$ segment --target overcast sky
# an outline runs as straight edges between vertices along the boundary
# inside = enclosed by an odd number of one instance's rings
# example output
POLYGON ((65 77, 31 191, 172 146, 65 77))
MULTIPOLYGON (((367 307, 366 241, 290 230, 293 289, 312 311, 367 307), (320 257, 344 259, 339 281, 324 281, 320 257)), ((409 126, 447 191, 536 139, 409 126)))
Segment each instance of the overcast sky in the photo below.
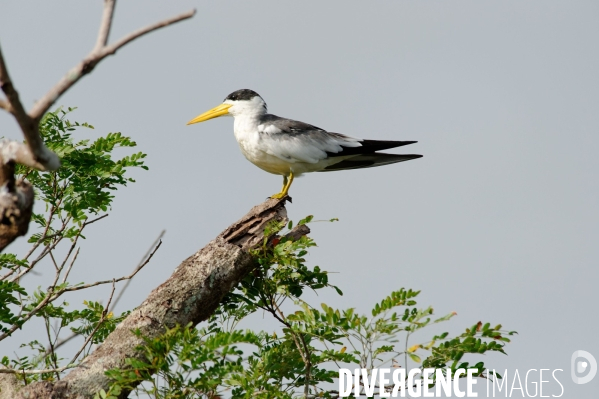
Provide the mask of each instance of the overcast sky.
MULTIPOLYGON (((396 152, 423 154, 425 158, 380 168, 308 175, 295 181, 290 192, 294 202, 287 207, 294 221, 312 213, 316 219, 340 218, 338 224, 314 223, 312 235, 320 246, 311 252, 310 263, 337 273, 330 279, 346 293, 342 298, 330 291, 313 300, 341 308, 354 307, 365 312, 386 294, 401 287, 422 289, 419 305, 433 305, 438 316, 456 310, 459 315, 443 327, 455 333, 482 319, 520 332, 506 348, 508 356, 486 356, 485 362, 499 370, 564 369, 556 374, 565 388, 564 398, 597 398, 599 376, 587 385, 575 385, 570 378, 570 355, 583 348, 599 358, 597 297, 599 246, 599 45, 599 1, 529 1, 275 2, 137 1, 119 2, 111 36, 113 40, 145 24, 197 7, 195 18, 137 40, 104 62, 59 100, 59 104, 79 107, 70 119, 94 124, 93 138, 116 130, 133 137, 148 156, 149 171, 133 172, 138 182, 120 191, 108 218, 89 229, 72 281, 118 277, 133 267, 162 229, 167 230, 163 246, 128 291, 119 309, 134 308, 184 260, 253 206, 280 189, 281 178, 258 169, 243 158, 233 136, 233 119, 223 118, 192 126, 185 125, 192 117, 219 104, 229 92, 248 87, 263 95, 271 113, 311 123, 327 130, 370 139, 419 141, 396 152)), ((0 2, 0 41, 11 75, 27 108, 94 47, 102 1, 0 2)), ((22 137, 13 118, 0 111, 0 136, 22 137)), ((22 254, 28 246, 22 238, 8 249, 22 254)), ((545 394, 560 394, 559 385, 548 383, 545 394)), ((28 285, 46 284, 42 276, 31 276, 28 285)), ((9 354, 14 349, 5 340, 0 353, 9 354)), ((106 289, 84 295, 104 299, 106 289)))

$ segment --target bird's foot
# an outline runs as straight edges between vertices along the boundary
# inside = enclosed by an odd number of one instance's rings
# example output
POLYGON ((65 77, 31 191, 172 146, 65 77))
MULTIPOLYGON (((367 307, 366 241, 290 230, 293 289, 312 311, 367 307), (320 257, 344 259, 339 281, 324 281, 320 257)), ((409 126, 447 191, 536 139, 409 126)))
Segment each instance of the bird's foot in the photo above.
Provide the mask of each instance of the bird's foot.
POLYGON ((291 204, 292 200, 291 197, 289 197, 287 193, 281 192, 276 194, 275 194, 269 197, 269 198, 274 199, 282 199, 286 198, 291 204))

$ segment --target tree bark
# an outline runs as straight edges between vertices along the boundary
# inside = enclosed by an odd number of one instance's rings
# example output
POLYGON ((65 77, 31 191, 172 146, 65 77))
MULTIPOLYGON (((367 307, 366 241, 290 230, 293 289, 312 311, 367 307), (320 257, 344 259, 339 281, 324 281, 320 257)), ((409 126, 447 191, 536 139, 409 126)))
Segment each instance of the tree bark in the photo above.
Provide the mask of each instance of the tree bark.
MULTIPOLYGON (((29 399, 60 399, 91 398, 101 389, 108 390, 111 381, 103 374, 108 369, 124 367, 126 358, 143 359, 143 354, 135 349, 143 342, 131 332, 139 329, 144 337, 154 338, 165 332, 165 327, 173 327, 177 325, 196 324, 207 319, 215 310, 224 296, 238 284, 256 265, 249 251, 263 244, 264 236, 264 229, 270 221, 287 221, 285 199, 281 200, 270 199, 252 209, 249 213, 229 227, 207 245, 185 260, 177 267, 171 277, 151 292, 145 301, 131 313, 99 347, 61 381, 35 383, 21 389, 16 398, 29 399)), ((295 227, 288 235, 295 239, 310 232, 306 225, 295 227)), ((9 397, 0 392, 0 399, 9 397)), ((121 397, 125 398, 129 392, 125 392, 121 397)))
POLYGON ((34 190, 30 183, 23 180, 16 180, 14 175, 15 163, 12 159, 6 162, 2 149, 0 149, 0 252, 18 237, 26 234, 27 232, 32 213, 34 200, 34 190))

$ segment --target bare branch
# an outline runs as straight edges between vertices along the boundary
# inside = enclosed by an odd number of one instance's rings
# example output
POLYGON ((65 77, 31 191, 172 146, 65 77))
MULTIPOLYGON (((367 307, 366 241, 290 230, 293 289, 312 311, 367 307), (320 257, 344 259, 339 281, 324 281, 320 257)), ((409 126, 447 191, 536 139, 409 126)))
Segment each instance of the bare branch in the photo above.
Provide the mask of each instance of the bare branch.
POLYGON ((47 347, 45 352, 45 356, 48 356, 51 352, 56 350, 60 347, 69 342, 73 339, 80 336, 80 334, 76 333, 71 333, 69 336, 63 339, 58 340, 53 346, 53 347, 49 346, 47 347))
POLYGON ((115 53, 116 51, 130 42, 146 34, 151 32, 176 23, 190 18, 194 16, 197 10, 194 9, 176 16, 156 23, 145 27, 138 30, 122 38, 113 44, 108 46, 103 50, 104 56, 111 55, 115 53))
POLYGON ((112 22, 116 0, 104 0, 104 8, 96 45, 93 52, 99 52, 103 47, 107 45, 110 32, 112 24, 112 22))
MULTIPOLYGON (((0 47, 0 87, 5 94, 12 109, 12 113, 15 117, 25 137, 28 146, 38 166, 41 166, 41 170, 56 170, 60 165, 58 156, 46 148, 39 133, 39 120, 30 117, 26 112, 19 98, 19 95, 14 86, 11 80, 0 47)), ((3 162, 7 162, 6 158, 3 162)))
POLYGON ((32 119, 39 121, 57 99, 80 79, 84 76, 92 71, 98 63, 108 56, 116 53, 116 51, 128 43, 146 34, 156 30, 190 18, 195 16, 195 9, 190 11, 154 24, 138 30, 128 35, 111 45, 105 46, 100 50, 94 50, 76 66, 69 71, 66 75, 37 102, 29 113, 32 119))
MULTIPOLYGON (((162 230, 159 235, 144 255, 134 270, 139 270, 142 265, 148 262, 150 257, 154 255, 152 254, 157 250, 158 246, 161 242, 161 240, 167 230, 162 230), (152 247, 154 249, 152 252, 152 247)), ((114 302, 110 311, 113 311, 116 306, 123 295, 125 291, 128 287, 132 279, 128 279, 124 285, 119 292, 114 302)))
POLYGON ((104 219, 104 218, 109 216, 109 214, 105 214, 101 216, 91 220, 92 221, 86 221, 82 224, 85 226, 89 225, 98 221, 104 219))
POLYGON ((87 284, 66 288, 60 291, 61 293, 66 292, 78 291, 84 289, 90 288, 95 286, 107 284, 114 282, 118 282, 132 279, 144 266, 148 264, 155 253, 161 245, 163 241, 159 241, 158 245, 154 249, 146 260, 146 261, 141 264, 130 274, 116 279, 99 281, 93 283, 87 284))
MULTIPOLYGON (((0 107, 13 115, 17 121, 26 140, 26 144, 15 142, 0 142, 0 167, 16 162, 40 170, 55 170, 61 165, 57 155, 45 146, 39 130, 39 124, 43 116, 58 99, 63 94, 80 79, 91 72, 99 62, 130 42, 148 33, 190 18, 195 14, 195 9, 171 18, 161 21, 138 30, 109 45, 108 42, 114 14, 116 0, 104 0, 104 9, 95 46, 90 53, 77 65, 73 68, 33 106, 28 114, 24 108, 10 77, 0 47, 0 87, 6 96, 7 100, 0 100, 0 107)), ((0 200, 0 217, 11 222, 8 227, 4 226, 0 229, 0 252, 17 237, 26 233, 31 214, 33 196, 30 203, 22 203, 20 199, 29 199, 27 190, 18 191, 15 187, 14 166, 6 166, 0 173, 1 194, 9 193, 0 200), (6 173, 12 170, 12 174, 6 173)))
POLYGON ((80 250, 80 246, 76 251, 75 254, 64 275, 62 283, 64 284, 66 281, 78 256, 80 250))

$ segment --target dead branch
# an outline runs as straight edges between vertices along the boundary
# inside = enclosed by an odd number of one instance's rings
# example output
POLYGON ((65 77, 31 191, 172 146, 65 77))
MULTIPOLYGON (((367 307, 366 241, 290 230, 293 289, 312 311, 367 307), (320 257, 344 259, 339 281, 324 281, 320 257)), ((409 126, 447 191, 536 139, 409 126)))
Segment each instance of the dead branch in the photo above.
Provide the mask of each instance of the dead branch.
MULTIPOLYGON (((156 251, 158 246, 167 230, 162 230, 159 235, 144 255, 134 270, 138 270, 146 264, 156 251)), ((113 311, 120 300, 131 283, 132 279, 128 279, 123 286, 119 292, 112 305, 109 311, 113 311)))
MULTIPOLYGON (((58 99, 64 93, 84 76, 92 72, 96 65, 109 55, 115 54, 117 50, 134 40, 148 33, 190 18, 195 14, 195 9, 171 18, 153 24, 125 36, 112 44, 108 44, 109 35, 111 30, 116 0, 104 0, 104 9, 95 45, 90 53, 60 80, 27 112, 11 79, 0 47, 0 87, 6 96, 6 100, 0 100, 0 107, 14 116, 25 138, 25 143, 10 141, 0 142, 0 166, 18 163, 40 170, 55 170, 61 165, 57 155, 45 146, 39 131, 39 124, 43 116, 58 99)), ((25 183, 14 185, 14 167, 3 167, 0 180, 0 252, 17 237, 26 234, 33 204, 33 195, 28 195, 32 188, 25 183), (6 173, 11 170, 13 170, 11 177, 6 173)))
MULTIPOLYGON (((212 241, 180 264, 174 271, 170 278, 151 292, 149 296, 107 337, 103 344, 84 360, 79 367, 72 370, 63 380, 56 382, 37 382, 21 389, 17 398, 39 399, 51 397, 57 399, 90 398, 101 389, 109 390, 110 380, 103 374, 108 369, 125 367, 125 359, 130 358, 142 359, 144 354, 135 349, 144 342, 131 332, 139 330, 144 337, 154 338, 164 333, 166 327, 172 328, 177 325, 197 324, 207 319, 215 310, 224 296, 240 282, 256 265, 250 251, 264 243, 264 229, 271 221, 287 221, 284 200, 269 200, 253 208, 249 213, 229 227, 212 241)), ((298 238, 308 233, 310 228, 302 224, 287 235, 291 238, 298 238)), ((123 393, 123 398, 129 393, 123 393)))
POLYGON ((190 18, 195 15, 195 9, 165 20, 159 22, 138 30, 124 37, 110 45, 105 45, 112 20, 112 11, 110 11, 110 18, 106 16, 108 7, 114 7, 115 0, 105 0, 105 10, 100 31, 96 45, 89 55, 73 68, 47 93, 36 103, 30 112, 31 118, 39 121, 42 117, 60 96, 84 76, 90 73, 98 63, 108 56, 114 54, 122 47, 134 40, 146 34, 162 28, 190 18), (101 47, 97 46, 101 43, 105 43, 101 47))
POLYGON ((93 283, 88 284, 78 285, 61 290, 61 293, 83 290, 81 289, 87 289, 95 286, 107 284, 124 281, 125 280, 130 281, 143 267, 149 263, 155 253, 163 243, 160 239, 158 243, 155 247, 151 253, 143 263, 139 265, 131 274, 114 279, 110 280, 97 281, 93 283))

